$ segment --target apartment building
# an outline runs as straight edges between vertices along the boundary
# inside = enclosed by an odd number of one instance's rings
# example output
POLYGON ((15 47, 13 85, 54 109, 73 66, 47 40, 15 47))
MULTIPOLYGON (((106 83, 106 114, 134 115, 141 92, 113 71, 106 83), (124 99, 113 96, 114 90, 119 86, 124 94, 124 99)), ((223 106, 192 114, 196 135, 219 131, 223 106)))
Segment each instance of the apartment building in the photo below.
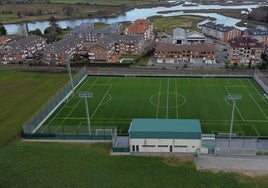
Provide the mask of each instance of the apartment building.
POLYGON ((93 43, 89 42, 84 44, 84 49, 87 49, 89 61, 92 62, 107 62, 109 63, 117 61, 118 59, 116 60, 117 55, 115 52, 115 45, 114 41, 111 36, 107 36, 93 43))
POLYGON ((148 41, 154 39, 153 28, 153 24, 147 19, 137 19, 139 20, 135 20, 134 23, 129 26, 125 29, 125 34, 128 35, 134 35, 138 36, 144 41, 148 41))
POLYGON ((208 43, 202 43, 193 45, 191 44, 185 44, 179 45, 168 43, 158 43, 156 48, 155 55, 156 59, 157 57, 157 63, 167 63, 171 64, 182 63, 201 63, 208 64, 215 63, 216 55, 216 48, 214 44, 208 43))
POLYGON ((248 29, 245 31, 245 35, 249 37, 250 38, 255 39, 259 42, 265 45, 266 46, 268 46, 268 30, 254 29, 248 29))
POLYGON ((229 41, 229 40, 234 38, 237 37, 241 36, 241 31, 239 30, 234 27, 229 26, 225 26, 222 24, 216 24, 213 22, 207 22, 207 23, 200 25, 202 30, 202 33, 206 35, 222 41, 225 42, 229 41))
POLYGON ((90 42, 95 42, 104 37, 108 35, 118 35, 123 33, 123 25, 120 23, 115 23, 111 24, 106 27, 102 29, 95 29, 94 24, 95 23, 84 23, 74 28, 69 34, 70 35, 79 35, 80 37, 84 37, 85 41, 90 42))
POLYGON ((61 40, 48 45, 46 47, 42 52, 43 62, 46 64, 66 64, 66 61, 74 57, 72 56, 79 53, 78 52, 82 46, 83 44, 84 38, 78 35, 68 35, 61 40))
POLYGON ((137 54, 141 53, 141 41, 138 36, 116 35, 112 35, 108 36, 108 35, 104 37, 95 42, 88 42, 84 44, 83 49, 83 53, 87 52, 89 56, 89 60, 91 61, 98 62, 117 62, 120 55, 125 54, 137 54))
POLYGON ((238 37, 233 39, 229 41, 228 48, 228 61, 229 59, 230 63, 247 64, 251 62, 252 63, 256 63, 260 62, 261 58, 261 54, 264 50, 264 48, 262 44, 258 42, 258 40, 257 39, 253 39, 246 36, 242 36, 244 37, 238 37))
POLYGON ((18 40, 10 42, 4 45, 4 46, 0 51, 0 63, 7 64, 12 63, 16 63, 23 62, 26 58, 34 56, 37 52, 38 53, 45 48, 46 44, 46 39, 43 38, 39 36, 32 35, 25 38, 18 40))

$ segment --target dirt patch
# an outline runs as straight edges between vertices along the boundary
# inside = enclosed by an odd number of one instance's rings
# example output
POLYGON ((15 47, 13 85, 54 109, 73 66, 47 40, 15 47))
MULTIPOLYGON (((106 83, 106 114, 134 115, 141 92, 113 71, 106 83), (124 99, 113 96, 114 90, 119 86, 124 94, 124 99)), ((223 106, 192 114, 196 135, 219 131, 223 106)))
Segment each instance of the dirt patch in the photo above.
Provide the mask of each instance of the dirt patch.
POLYGON ((162 161, 169 166, 177 167, 182 165, 183 164, 191 162, 194 162, 194 158, 190 156, 177 156, 175 157, 164 157, 162 161))

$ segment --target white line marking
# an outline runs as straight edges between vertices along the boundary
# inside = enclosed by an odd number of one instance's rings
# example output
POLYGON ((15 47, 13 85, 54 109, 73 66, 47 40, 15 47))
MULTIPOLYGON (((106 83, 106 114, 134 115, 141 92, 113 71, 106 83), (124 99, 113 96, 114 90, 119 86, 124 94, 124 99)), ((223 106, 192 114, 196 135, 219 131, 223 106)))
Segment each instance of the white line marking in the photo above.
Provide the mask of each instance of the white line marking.
POLYGON ((110 84, 110 86, 107 90, 102 99, 93 113, 91 117, 92 120, 95 115, 97 111, 101 105, 105 98, 112 86, 112 84, 110 84))
MULTIPOLYGON (((258 107, 263 114, 266 119, 268 119, 267 115, 265 113, 256 101, 255 99, 251 94, 246 87, 245 88, 252 99, 258 107)), ((240 81, 242 84, 243 85, 244 85, 242 81, 240 79, 240 81)))
POLYGON ((167 93, 167 103, 166 114, 166 118, 168 118, 168 113, 169 99, 169 80, 168 78, 168 82, 167 93))

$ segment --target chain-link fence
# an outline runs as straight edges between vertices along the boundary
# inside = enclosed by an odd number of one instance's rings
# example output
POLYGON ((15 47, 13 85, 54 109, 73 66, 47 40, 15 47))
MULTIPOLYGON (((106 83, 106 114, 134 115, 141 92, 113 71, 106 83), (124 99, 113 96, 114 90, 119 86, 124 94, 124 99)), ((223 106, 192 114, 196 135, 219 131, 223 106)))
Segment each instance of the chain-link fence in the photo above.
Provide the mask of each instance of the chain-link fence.
MULTIPOLYGON (((69 81, 68 83, 66 83, 62 89, 61 89, 52 97, 36 112, 34 114, 23 126, 23 131, 25 134, 32 133, 36 132, 36 131, 41 125, 54 111, 72 92, 73 88, 72 89, 72 85, 69 81)), ((87 76, 87 72, 85 67, 84 66, 73 78, 73 83, 74 87, 77 87, 82 80, 87 76)))
POLYGON ((254 75, 254 79, 259 85, 268 96, 268 79, 260 70, 256 69, 255 70, 254 75))
POLYGON ((108 126, 94 126, 89 129, 87 126, 50 126, 40 132, 28 133, 24 133, 24 138, 29 139, 34 139, 55 140, 108 140, 110 141, 117 137, 117 131, 116 127, 108 126))

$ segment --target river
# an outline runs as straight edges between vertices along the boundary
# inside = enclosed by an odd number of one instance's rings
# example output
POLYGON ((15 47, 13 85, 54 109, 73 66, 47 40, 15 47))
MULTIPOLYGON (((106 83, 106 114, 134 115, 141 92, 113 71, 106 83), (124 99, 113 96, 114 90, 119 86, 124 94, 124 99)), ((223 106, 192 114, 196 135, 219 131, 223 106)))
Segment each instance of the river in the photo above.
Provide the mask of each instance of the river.
MULTIPOLYGON (((155 16, 167 16, 190 15, 198 15, 207 17, 211 17, 215 18, 217 23, 219 23, 231 26, 235 26, 235 24, 241 20, 229 17, 228 17, 215 13, 184 13, 183 10, 196 10, 213 9, 217 10, 218 9, 246 9, 251 10, 249 9, 255 8, 259 6, 258 4, 243 4, 245 5, 231 6, 209 5, 188 6, 176 5, 169 7, 165 7, 143 8, 136 8, 132 10, 126 12, 122 15, 118 15, 117 17, 107 18, 96 18, 84 19, 66 20, 62 20, 57 22, 60 27, 65 28, 69 27, 72 28, 82 23, 89 22, 103 22, 109 24, 119 22, 133 21, 137 19, 144 19, 148 17, 155 16), (167 13, 162 13, 165 11, 170 11, 167 13)), ((25 33, 26 29, 26 23, 19 23, 21 24, 6 24, 4 25, 6 29, 8 34, 12 35, 13 34, 21 34, 25 33)), ((36 22, 27 23, 27 25, 30 31, 39 28, 43 32, 46 27, 48 27, 49 21, 38 21, 36 22)), ((243 27, 239 29, 244 29, 243 27)))

